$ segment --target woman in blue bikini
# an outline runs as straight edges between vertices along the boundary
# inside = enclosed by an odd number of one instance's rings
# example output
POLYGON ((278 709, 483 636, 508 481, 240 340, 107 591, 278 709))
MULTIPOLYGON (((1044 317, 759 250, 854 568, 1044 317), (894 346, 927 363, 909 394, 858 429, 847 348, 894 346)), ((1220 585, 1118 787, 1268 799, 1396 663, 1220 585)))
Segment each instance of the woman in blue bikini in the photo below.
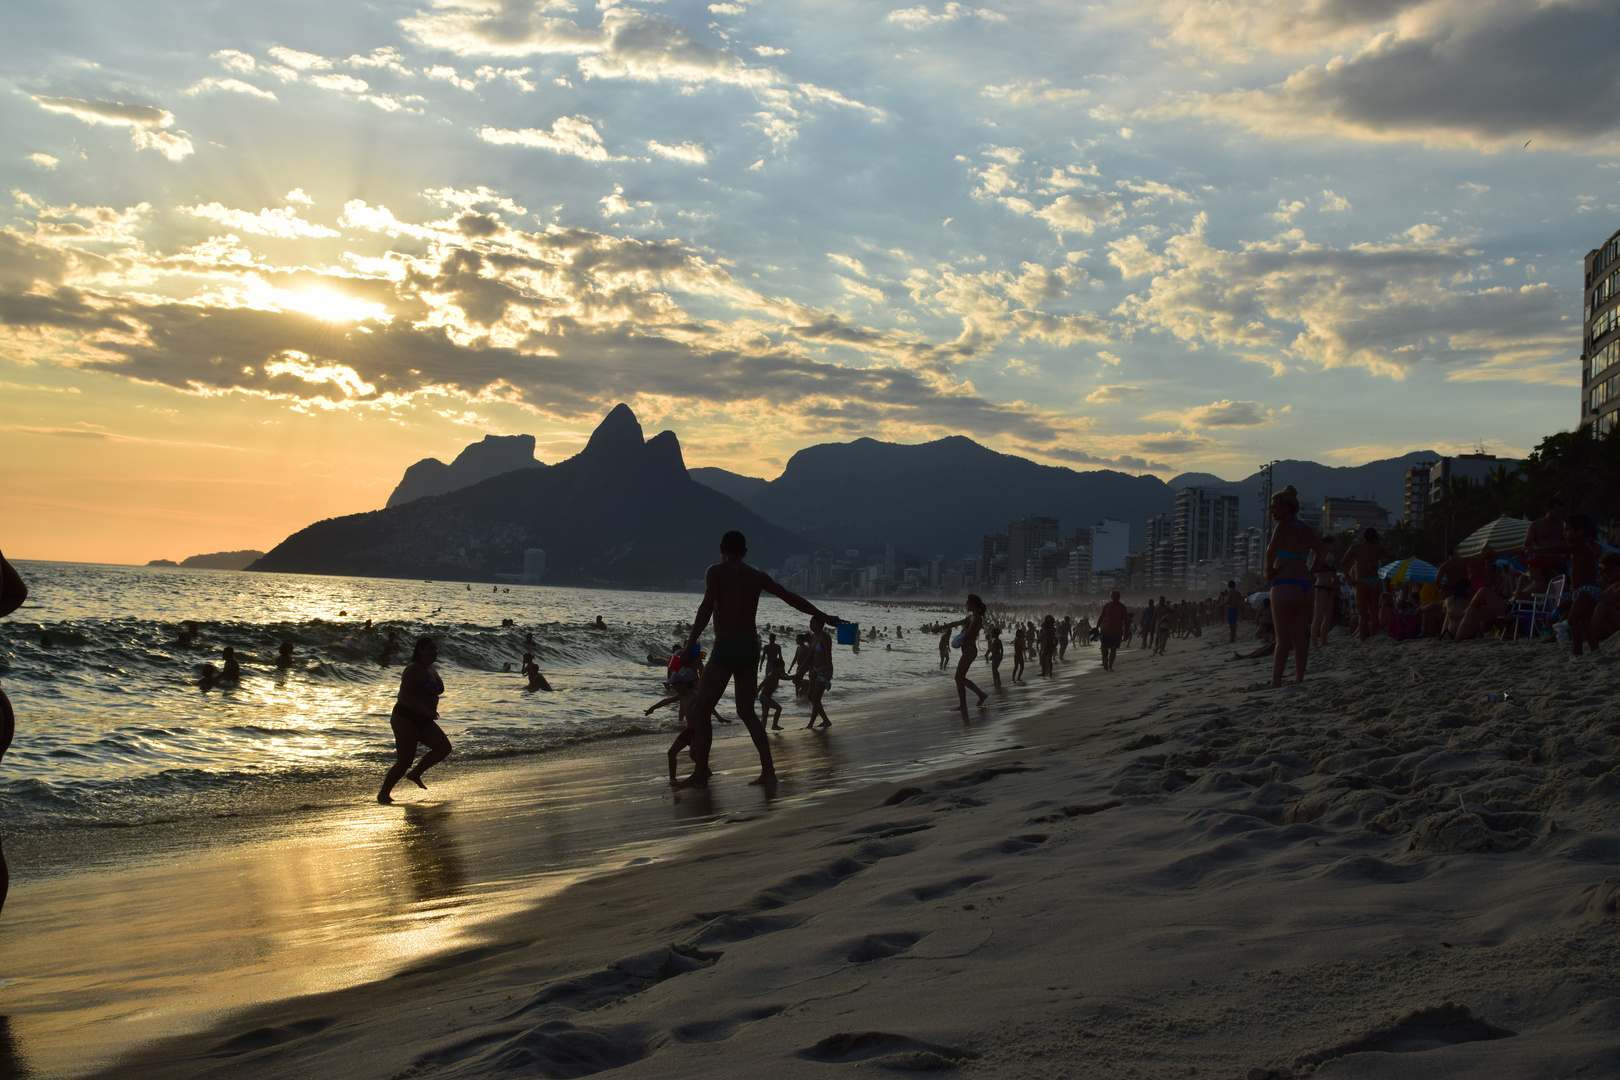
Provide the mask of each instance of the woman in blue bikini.
POLYGON ((1354 587, 1358 625, 1358 639, 1363 642, 1377 634, 1379 602, 1384 591, 1384 583, 1378 576, 1379 561, 1393 561, 1399 557, 1380 544, 1376 529, 1366 528, 1360 541, 1350 546, 1343 554, 1348 576, 1354 587))
POLYGON ((1273 659, 1272 686, 1281 687, 1289 651, 1295 655, 1295 683, 1302 683, 1305 676, 1313 610, 1313 581, 1306 561, 1313 553, 1320 565, 1332 557, 1319 538, 1297 518, 1300 503, 1297 490, 1290 484, 1271 498, 1270 514, 1277 523, 1266 551, 1266 565, 1271 584, 1270 594, 1277 643, 1273 659))

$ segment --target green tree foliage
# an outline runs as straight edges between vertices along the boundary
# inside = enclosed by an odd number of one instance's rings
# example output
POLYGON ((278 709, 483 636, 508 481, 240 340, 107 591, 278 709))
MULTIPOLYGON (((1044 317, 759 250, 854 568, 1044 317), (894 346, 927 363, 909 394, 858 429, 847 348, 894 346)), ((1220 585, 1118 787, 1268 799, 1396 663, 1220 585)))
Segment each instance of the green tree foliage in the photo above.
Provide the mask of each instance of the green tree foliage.
POLYGON ((1620 425, 1599 437, 1588 427, 1546 436, 1515 470, 1502 465, 1477 482, 1461 478, 1443 482, 1421 525, 1398 523, 1380 537, 1387 547, 1404 556, 1413 556, 1438 564, 1469 534, 1501 516, 1533 519, 1543 513, 1547 499, 1557 495, 1566 501, 1569 511, 1589 514, 1609 540, 1620 535, 1620 425))

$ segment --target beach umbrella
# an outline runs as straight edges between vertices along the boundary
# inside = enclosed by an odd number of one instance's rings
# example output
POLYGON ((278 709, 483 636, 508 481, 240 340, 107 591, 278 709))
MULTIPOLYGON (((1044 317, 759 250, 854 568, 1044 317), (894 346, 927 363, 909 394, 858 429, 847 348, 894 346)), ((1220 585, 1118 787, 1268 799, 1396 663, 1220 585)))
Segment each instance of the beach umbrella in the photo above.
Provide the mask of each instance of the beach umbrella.
POLYGON ((1457 554, 1468 557, 1478 554, 1487 546, 1500 550, 1522 549, 1531 521, 1503 516, 1471 534, 1457 545, 1457 554))
POLYGON ((1407 558, 1384 565, 1378 572, 1378 576, 1391 584, 1401 584, 1406 582, 1433 583, 1438 581, 1438 571, 1434 565, 1417 558, 1407 558))
POLYGON ((1269 598, 1269 591, 1259 591, 1247 597, 1247 602, 1252 605, 1256 605, 1262 600, 1269 598))

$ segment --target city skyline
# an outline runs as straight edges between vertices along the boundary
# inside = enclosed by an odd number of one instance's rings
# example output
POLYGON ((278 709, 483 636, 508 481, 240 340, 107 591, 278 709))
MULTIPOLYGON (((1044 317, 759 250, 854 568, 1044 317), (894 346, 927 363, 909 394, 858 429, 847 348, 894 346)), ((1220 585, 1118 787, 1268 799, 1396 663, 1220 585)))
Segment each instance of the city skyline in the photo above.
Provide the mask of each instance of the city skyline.
POLYGON ((798 447, 859 436, 914 443, 955 433, 1049 465, 1241 477, 1275 457, 1351 465, 1419 449, 1522 457, 1542 435, 1576 426, 1582 379, 1582 261, 1620 219, 1620 90, 1583 85, 1620 13, 1594 2, 1156 3, 926 5, 466 1, 199 12, 185 4, 128 8, 85 1, 16 12, 6 43, 3 185, 11 193, 0 233, 0 443, 15 522, 4 541, 15 556, 126 561, 271 545, 314 520, 380 507, 406 465, 493 434, 535 433, 541 461, 568 458, 615 400, 679 435, 689 462, 771 478, 798 447))

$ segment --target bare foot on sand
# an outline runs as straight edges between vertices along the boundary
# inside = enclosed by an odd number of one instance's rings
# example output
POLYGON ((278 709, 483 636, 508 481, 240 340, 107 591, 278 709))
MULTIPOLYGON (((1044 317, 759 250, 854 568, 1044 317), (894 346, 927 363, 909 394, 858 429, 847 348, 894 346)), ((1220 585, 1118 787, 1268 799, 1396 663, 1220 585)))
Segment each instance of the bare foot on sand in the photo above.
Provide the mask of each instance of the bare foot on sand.
POLYGON ((421 789, 426 790, 427 786, 421 778, 419 774, 413 774, 407 773, 405 779, 408 779, 421 789))
POLYGON ((777 775, 773 771, 764 773, 750 782, 750 786, 774 787, 778 781, 777 775))
POLYGON ((712 772, 707 771, 702 772, 695 772, 688 777, 675 782, 675 787, 686 788, 707 788, 712 772))
POLYGON ((378 793, 377 800, 380 804, 387 805, 391 805, 394 801, 390 795, 386 793, 378 793))

